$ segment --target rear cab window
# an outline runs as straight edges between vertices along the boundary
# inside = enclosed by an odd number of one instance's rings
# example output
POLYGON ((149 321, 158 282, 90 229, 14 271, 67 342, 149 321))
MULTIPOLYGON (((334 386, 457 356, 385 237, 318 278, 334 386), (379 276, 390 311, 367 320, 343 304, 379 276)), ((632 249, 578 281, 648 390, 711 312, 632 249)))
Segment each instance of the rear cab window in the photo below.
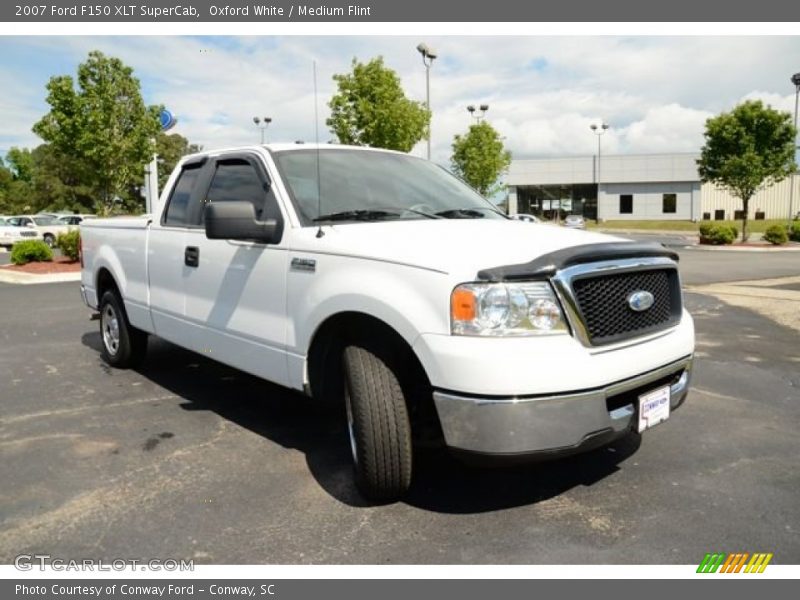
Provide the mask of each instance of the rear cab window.
POLYGON ((202 169, 203 163, 193 163, 184 165, 169 197, 163 220, 163 224, 167 226, 180 227, 186 227, 189 225, 190 213, 190 202, 194 188, 202 169))

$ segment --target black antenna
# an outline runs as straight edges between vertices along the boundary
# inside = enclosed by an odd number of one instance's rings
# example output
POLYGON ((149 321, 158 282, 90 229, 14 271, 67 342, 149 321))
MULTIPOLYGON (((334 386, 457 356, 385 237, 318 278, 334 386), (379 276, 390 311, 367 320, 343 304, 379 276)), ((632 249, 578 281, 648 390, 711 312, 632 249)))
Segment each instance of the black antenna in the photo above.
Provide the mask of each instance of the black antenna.
MULTIPOLYGON (((318 218, 322 216, 321 205, 321 179, 319 137, 318 103, 317 82, 316 61, 314 59, 313 64, 314 94, 315 133, 316 153, 317 187, 318 189, 318 218)), ((320 238, 324 236, 324 232, 320 221, 316 237, 320 238)))

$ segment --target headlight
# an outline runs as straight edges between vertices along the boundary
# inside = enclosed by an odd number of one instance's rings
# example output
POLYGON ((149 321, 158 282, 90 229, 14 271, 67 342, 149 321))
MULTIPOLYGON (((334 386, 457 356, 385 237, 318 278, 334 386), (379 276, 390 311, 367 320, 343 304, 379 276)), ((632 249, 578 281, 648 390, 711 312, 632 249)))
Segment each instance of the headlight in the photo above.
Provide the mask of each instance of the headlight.
POLYGON ((471 283, 457 286, 451 294, 451 333, 455 335, 496 336, 522 336, 549 333, 565 333, 567 329, 560 306, 551 287, 548 282, 522 282, 513 284, 494 283, 490 284, 471 283))

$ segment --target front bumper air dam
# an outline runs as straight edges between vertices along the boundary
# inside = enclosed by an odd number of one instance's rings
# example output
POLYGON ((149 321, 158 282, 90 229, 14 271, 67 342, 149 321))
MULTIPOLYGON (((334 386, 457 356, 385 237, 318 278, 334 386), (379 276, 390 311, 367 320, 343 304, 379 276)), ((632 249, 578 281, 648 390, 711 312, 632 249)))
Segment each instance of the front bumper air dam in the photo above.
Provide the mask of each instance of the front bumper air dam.
POLYGON ((693 356, 688 356, 644 374, 597 389, 543 396, 506 398, 473 397, 442 391, 434 391, 434 398, 447 446, 462 453, 497 457, 542 458, 578 452, 600 446, 624 435, 636 427, 638 395, 667 384, 671 387, 671 411, 680 406, 686 398, 691 378, 693 356))

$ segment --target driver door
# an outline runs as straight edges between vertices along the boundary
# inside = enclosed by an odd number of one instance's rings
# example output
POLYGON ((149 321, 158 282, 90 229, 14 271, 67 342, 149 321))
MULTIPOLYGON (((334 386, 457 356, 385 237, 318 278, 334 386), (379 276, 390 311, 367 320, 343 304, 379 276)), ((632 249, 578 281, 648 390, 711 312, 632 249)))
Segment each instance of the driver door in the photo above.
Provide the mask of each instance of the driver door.
POLYGON ((238 152, 214 157, 209 168, 211 172, 194 218, 196 223, 186 231, 182 280, 185 293, 185 315, 192 328, 192 345, 195 350, 215 359, 258 376, 283 385, 288 383, 286 353, 286 285, 288 266, 288 255, 280 240, 275 244, 228 240, 211 240, 206 238, 203 220, 203 209, 208 202, 248 201, 253 203, 258 220, 275 219, 281 233, 285 221, 271 185, 271 179, 261 158, 255 154, 238 152))

